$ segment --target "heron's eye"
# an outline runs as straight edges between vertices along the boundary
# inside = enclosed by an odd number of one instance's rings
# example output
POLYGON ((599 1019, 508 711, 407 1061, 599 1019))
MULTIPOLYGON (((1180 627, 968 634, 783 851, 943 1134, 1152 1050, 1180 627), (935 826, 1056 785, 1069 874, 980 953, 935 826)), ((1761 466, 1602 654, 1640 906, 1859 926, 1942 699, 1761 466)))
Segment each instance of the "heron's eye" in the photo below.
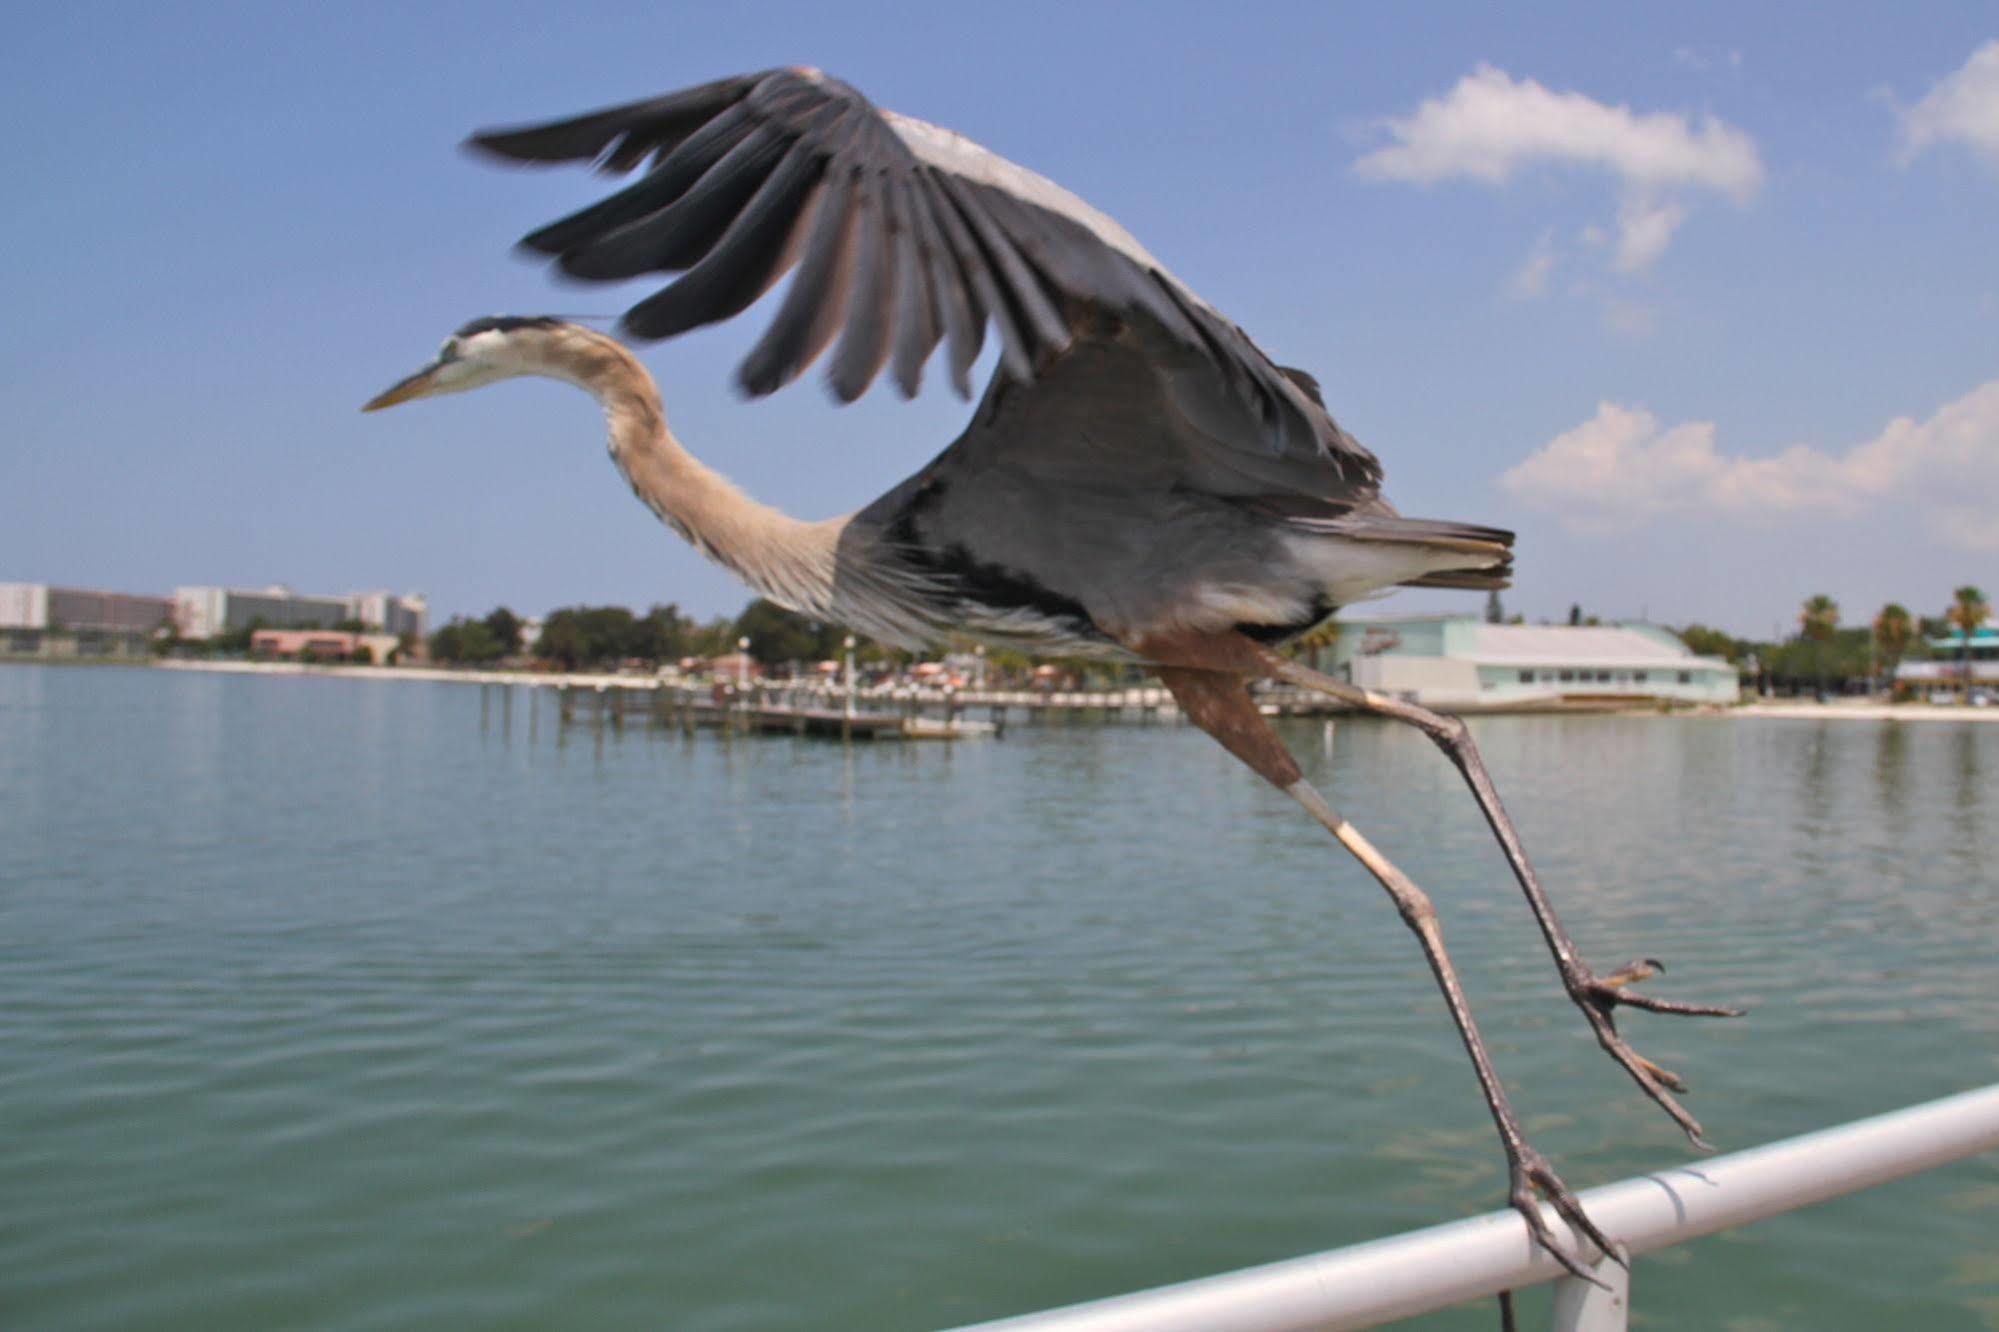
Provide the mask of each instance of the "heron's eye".
POLYGON ((456 338, 448 338, 442 344, 437 358, 439 362, 446 362, 456 359, 459 353, 456 338))

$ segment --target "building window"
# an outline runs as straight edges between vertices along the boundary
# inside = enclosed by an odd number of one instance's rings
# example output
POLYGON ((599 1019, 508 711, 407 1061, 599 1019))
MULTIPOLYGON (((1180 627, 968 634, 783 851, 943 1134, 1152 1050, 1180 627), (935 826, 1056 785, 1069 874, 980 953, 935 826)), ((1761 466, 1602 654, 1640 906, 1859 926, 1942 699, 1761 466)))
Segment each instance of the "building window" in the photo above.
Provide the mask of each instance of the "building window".
POLYGON ((1678 673, 1678 683, 1685 685, 1692 684, 1693 680, 1691 671, 1682 671, 1678 673))
POLYGON ((1518 673, 1519 683, 1526 684, 1532 684, 1535 680, 1535 673, 1530 670, 1523 670, 1518 673))
POLYGON ((1644 684, 1648 682, 1649 677, 1647 671, 1635 671, 1633 675, 1634 682, 1638 684, 1644 684))

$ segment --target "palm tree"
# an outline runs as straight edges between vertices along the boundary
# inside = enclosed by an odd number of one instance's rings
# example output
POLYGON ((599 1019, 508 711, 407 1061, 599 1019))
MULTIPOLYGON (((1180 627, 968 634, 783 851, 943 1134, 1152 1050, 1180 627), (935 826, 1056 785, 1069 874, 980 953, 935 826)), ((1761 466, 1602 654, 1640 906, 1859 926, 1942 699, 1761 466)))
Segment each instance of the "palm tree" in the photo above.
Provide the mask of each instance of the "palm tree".
POLYGON ((1825 694, 1823 670, 1823 644, 1831 639, 1839 624, 1839 606, 1829 595, 1817 594, 1805 600, 1799 619, 1801 637, 1813 644, 1812 659, 1818 679, 1818 695, 1822 700, 1825 694))
POLYGON ((1886 604, 1873 622, 1873 639, 1878 655, 1891 679, 1901 658, 1914 635, 1914 622, 1907 609, 1897 603, 1886 604))
POLYGON ((1969 653, 1971 636, 1990 615, 1990 608, 1981 590, 1975 586, 1967 585, 1954 589, 1952 605, 1945 611, 1945 618, 1958 630, 1960 642, 1959 664, 1960 690, 1960 702, 1970 702, 1970 679, 1969 653))

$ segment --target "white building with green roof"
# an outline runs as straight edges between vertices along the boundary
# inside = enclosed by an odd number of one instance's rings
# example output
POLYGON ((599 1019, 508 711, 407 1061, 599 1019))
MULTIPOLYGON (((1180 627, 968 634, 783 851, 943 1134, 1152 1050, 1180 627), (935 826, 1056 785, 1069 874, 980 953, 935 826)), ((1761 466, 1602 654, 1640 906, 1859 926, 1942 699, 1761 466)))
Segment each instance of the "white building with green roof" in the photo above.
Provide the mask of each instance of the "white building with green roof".
POLYGON ((1487 623, 1470 616, 1412 616, 1345 620, 1333 651, 1334 671, 1355 683, 1442 709, 1516 708, 1647 700, 1694 704, 1733 704, 1741 697, 1737 668, 1721 658, 1697 656, 1668 629, 1643 623, 1582 627, 1487 623))

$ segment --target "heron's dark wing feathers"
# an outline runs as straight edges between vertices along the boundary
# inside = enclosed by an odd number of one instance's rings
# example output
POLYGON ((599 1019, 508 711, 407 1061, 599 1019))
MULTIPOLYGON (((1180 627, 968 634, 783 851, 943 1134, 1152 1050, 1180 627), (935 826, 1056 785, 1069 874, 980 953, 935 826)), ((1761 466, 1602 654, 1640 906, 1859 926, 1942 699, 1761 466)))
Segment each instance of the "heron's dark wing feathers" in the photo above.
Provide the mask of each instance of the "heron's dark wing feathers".
POLYGON ((1312 402, 1323 408, 1325 405, 1320 386, 1316 378, 1304 370, 1295 367, 1279 366, 1278 371, 1306 394, 1312 402))
POLYGON ((661 153, 736 105, 763 76, 754 74, 726 78, 652 99, 549 124, 480 133, 475 139, 483 148, 518 161, 566 162, 584 156, 597 158, 605 171, 624 172, 637 165, 647 154, 661 153))
POLYGON ((988 324, 1001 345, 1001 377, 1026 385, 1101 312, 1148 328, 1187 357, 1177 376, 1210 381, 1196 390, 1204 428, 1244 447, 1322 461, 1359 489, 1379 481, 1375 459, 1330 423, 1308 377, 1278 368, 1237 328, 1172 278, 1120 225, 1053 183, 938 126, 878 110, 850 86, 814 71, 778 68, 558 122, 476 134, 472 147, 524 162, 592 161, 608 173, 647 168, 635 183, 523 240, 577 278, 612 281, 654 271, 684 275, 626 313, 625 329, 636 338, 661 338, 735 315, 795 267, 792 284, 773 322, 738 372, 745 391, 764 395, 793 380, 831 345, 830 384, 841 400, 853 400, 886 368, 905 396, 917 392, 924 362, 942 342, 953 385, 963 395, 988 324))
MULTIPOLYGON (((1139 317, 1124 321, 1101 315, 1078 330, 1069 348, 1040 368, 1031 386, 996 375, 970 426, 927 471, 947 481, 996 469, 1031 476, 1050 489, 1159 497, 1162 520, 1181 503, 1225 502, 1302 531, 1329 531, 1325 523, 1394 517, 1373 479, 1342 463, 1342 454, 1316 449, 1270 450, 1256 441, 1227 384, 1204 355, 1181 346, 1156 325, 1139 317)), ((1345 441, 1354 452, 1366 456, 1318 405, 1309 403, 1319 435, 1345 441)))

